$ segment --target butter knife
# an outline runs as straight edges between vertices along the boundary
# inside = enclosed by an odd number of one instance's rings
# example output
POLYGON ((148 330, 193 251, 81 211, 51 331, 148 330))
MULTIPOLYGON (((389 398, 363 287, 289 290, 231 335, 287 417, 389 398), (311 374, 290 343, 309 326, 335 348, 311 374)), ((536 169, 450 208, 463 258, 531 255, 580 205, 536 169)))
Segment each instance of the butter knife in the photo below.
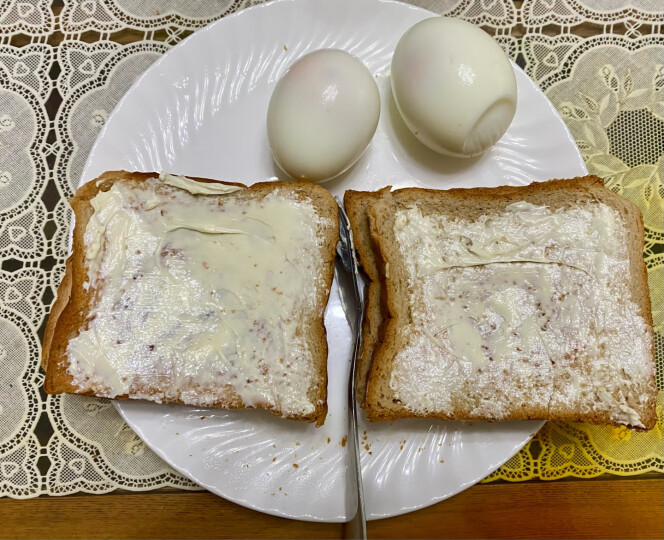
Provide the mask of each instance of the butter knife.
POLYGON ((363 289, 355 253, 350 222, 340 199, 335 197, 339 208, 339 232, 340 238, 336 248, 339 256, 336 261, 335 270, 341 303, 345 313, 351 329, 353 346, 350 366, 348 390, 348 440, 350 473, 349 478, 349 494, 357 501, 356 505, 351 506, 351 514, 344 528, 344 538, 361 539, 367 539, 360 457, 355 380, 355 374, 357 359, 361 346, 361 327, 364 314, 364 302, 363 289))

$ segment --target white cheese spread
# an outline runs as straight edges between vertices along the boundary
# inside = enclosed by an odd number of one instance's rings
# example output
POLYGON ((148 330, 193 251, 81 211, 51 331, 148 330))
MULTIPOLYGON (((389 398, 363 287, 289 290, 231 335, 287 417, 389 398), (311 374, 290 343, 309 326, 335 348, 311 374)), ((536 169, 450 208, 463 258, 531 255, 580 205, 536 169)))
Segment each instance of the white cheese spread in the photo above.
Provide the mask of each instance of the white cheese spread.
MULTIPOLYGON (((630 269, 625 234, 619 214, 607 205, 598 203, 553 211, 521 201, 508 206, 504 212, 470 221, 438 215, 424 216, 416 206, 397 211, 394 230, 409 277, 411 323, 403 329, 406 346, 395 356, 390 386, 404 407, 418 413, 452 414, 461 408, 472 417, 503 419, 523 408, 545 416, 548 410, 592 412, 609 412, 614 421, 642 427, 640 418, 621 390, 647 381, 653 367, 650 360, 651 338, 625 283, 630 269)), ((636 392, 638 399, 647 400, 647 392, 636 392)))
POLYGON ((94 211, 84 233, 89 290, 94 291, 94 303, 86 329, 70 341, 67 352, 70 363, 68 370, 76 387, 109 397, 125 395, 157 401, 179 399, 185 403, 203 406, 215 404, 232 389, 247 406, 273 406, 290 416, 313 413, 315 406, 307 395, 314 378, 313 360, 300 320, 316 306, 320 244, 317 228, 321 222, 311 200, 299 200, 276 189, 262 198, 218 197, 243 189, 219 184, 201 184, 182 177, 163 175, 133 186, 117 183, 106 192, 100 192, 90 201, 94 211))

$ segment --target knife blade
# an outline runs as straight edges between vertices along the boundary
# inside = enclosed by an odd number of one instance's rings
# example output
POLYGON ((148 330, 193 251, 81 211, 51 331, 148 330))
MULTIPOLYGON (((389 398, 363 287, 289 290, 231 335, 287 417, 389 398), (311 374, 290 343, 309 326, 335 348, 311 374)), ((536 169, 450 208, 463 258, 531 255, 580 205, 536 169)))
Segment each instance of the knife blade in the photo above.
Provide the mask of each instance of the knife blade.
POLYGON ((344 538, 366 539, 366 526, 360 456, 355 379, 355 374, 357 359, 361 346, 361 328, 364 312, 364 302, 363 287, 356 258, 350 222, 340 199, 335 196, 339 209, 339 241, 337 245, 337 252, 339 256, 336 261, 335 270, 341 303, 351 328, 353 348, 350 363, 348 390, 348 431, 349 465, 350 470, 349 485, 357 503, 351 506, 351 514, 344 528, 344 538))

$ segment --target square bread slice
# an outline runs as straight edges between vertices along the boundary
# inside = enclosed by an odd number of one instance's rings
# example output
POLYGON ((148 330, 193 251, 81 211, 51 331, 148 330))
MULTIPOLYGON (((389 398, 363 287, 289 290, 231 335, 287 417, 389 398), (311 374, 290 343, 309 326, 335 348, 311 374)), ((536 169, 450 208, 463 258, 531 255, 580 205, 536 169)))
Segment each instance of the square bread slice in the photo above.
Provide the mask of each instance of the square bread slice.
MULTIPOLYGON (((656 399, 652 320, 643 251, 643 227, 640 212, 633 204, 604 188, 601 178, 587 177, 570 180, 557 180, 520 187, 439 190, 409 189, 382 192, 365 205, 373 246, 370 251, 364 241, 355 241, 363 263, 369 253, 383 260, 374 267, 384 267, 384 298, 371 301, 372 309, 384 302, 388 312, 371 318, 373 327, 383 325, 383 339, 368 340, 374 347, 364 406, 369 420, 392 420, 404 417, 428 417, 452 420, 550 419, 626 425, 646 430, 654 427, 656 399)), ((368 200, 368 196, 348 194, 346 200, 368 200)), ((364 236, 355 219, 354 233, 360 240, 364 236)))
POLYGON ((76 217, 72 253, 47 324, 43 345, 44 389, 51 394, 64 392, 119 399, 131 398, 221 408, 264 408, 279 416, 323 424, 327 409, 327 347, 324 315, 333 276, 338 229, 337 205, 327 190, 306 182, 267 182, 250 186, 154 173, 108 172, 81 187, 70 202, 76 217))

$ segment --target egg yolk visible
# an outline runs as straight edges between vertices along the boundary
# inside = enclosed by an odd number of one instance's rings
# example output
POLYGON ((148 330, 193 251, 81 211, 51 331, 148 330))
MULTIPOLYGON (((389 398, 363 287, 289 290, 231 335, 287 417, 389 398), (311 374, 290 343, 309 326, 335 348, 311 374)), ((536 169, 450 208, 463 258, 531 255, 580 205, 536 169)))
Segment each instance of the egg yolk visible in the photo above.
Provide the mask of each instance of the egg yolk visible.
POLYGON ((496 41, 478 27, 459 19, 435 17, 420 22, 406 32, 396 46, 391 65, 391 84, 396 105, 406 125, 416 138, 434 151, 445 155, 468 157, 480 154, 500 139, 510 125, 516 110, 517 94, 514 71, 507 57, 496 41))
POLYGON ((276 85, 269 104, 267 116, 267 136, 274 160, 283 171, 293 178, 318 182, 328 180, 344 172, 358 160, 367 147, 375 132, 379 118, 380 100, 377 86, 369 70, 359 59, 344 51, 333 49, 322 49, 306 55, 294 63, 276 85))

